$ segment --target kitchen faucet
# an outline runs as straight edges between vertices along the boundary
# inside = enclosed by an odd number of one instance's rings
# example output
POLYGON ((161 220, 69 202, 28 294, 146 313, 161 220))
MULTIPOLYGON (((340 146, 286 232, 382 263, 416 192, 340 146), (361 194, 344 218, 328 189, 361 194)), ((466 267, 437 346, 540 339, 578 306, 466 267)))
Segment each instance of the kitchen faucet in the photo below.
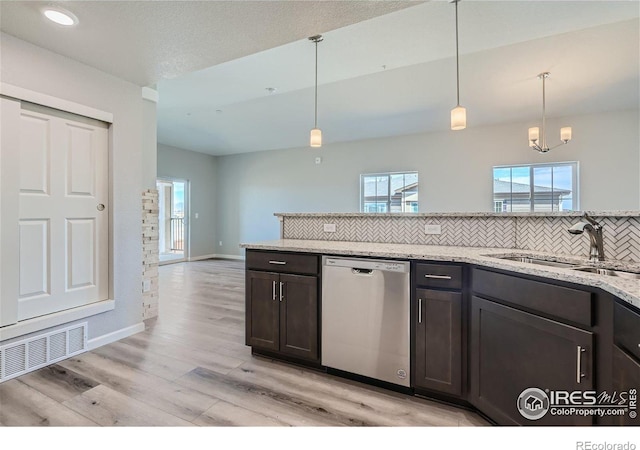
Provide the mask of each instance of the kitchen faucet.
POLYGON ((589 261, 605 261, 603 243, 603 239, 602 226, 585 212, 582 217, 587 221, 581 221, 575 224, 568 229, 569 233, 577 235, 587 231, 590 239, 590 244, 589 261))

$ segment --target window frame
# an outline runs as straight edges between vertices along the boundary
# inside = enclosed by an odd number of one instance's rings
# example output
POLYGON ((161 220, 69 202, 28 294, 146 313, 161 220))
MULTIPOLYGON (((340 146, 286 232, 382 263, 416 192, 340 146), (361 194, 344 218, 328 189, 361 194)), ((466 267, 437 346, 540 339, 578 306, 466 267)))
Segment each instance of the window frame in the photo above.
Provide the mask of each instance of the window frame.
MULTIPOLYGON (((409 174, 415 174, 417 181, 416 190, 418 193, 418 199, 416 202, 416 211, 404 211, 400 213, 415 214, 419 212, 419 172, 416 170, 410 170, 408 171, 380 172, 366 173, 360 174, 360 202, 359 210, 361 213, 380 214, 386 214, 391 213, 391 175, 401 175, 405 176, 409 174), (369 177, 387 177, 386 210, 386 212, 369 212, 365 211, 365 185, 365 178, 369 177)), ((378 204, 384 202, 375 202, 378 204)))
MULTIPOLYGON (((579 161, 560 161, 562 162, 538 163, 503 165, 492 166, 492 182, 495 180, 494 175, 496 169, 510 169, 511 179, 510 183, 513 184, 513 169, 518 168, 529 168, 529 173, 530 205, 529 212, 535 212, 535 186, 534 173, 535 169, 544 168, 551 168, 552 186, 551 185, 552 193, 554 188, 553 183, 553 168, 566 166, 571 167, 572 173, 572 183, 571 187, 572 199, 572 207, 571 211, 580 211, 579 181, 579 161)), ((492 186, 492 202, 493 206, 492 210, 495 212, 496 203, 495 196, 495 191, 492 186)), ((508 205, 508 210, 502 212, 513 213, 513 200, 508 205)), ((513 187, 510 188, 511 199, 513 199, 513 187)), ((553 210, 553 202, 551 212, 562 212, 553 210)))

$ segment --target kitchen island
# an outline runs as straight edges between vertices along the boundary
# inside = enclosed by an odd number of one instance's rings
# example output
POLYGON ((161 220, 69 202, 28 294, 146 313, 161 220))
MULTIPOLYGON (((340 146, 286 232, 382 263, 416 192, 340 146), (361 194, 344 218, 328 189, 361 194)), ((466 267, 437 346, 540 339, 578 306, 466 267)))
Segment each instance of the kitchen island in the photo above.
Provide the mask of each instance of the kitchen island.
MULTIPOLYGON (((322 362, 321 334, 322 326, 322 255, 402 260, 410 261, 412 265, 410 311, 411 339, 411 389, 405 392, 474 408, 496 423, 507 425, 592 425, 637 424, 637 419, 630 417, 631 405, 619 416, 551 415, 533 419, 521 411, 518 395, 530 388, 558 392, 628 392, 639 387, 640 359, 638 332, 640 321, 640 282, 633 278, 625 278, 626 272, 640 272, 640 264, 620 261, 588 262, 582 257, 508 248, 467 247, 313 240, 282 239, 242 245, 247 251, 247 343, 254 353, 307 365, 331 372, 322 362), (575 269, 605 267, 618 269, 623 276, 608 276, 575 269), (266 279, 261 288, 254 280, 266 279)), ((392 388, 376 380, 338 371, 337 374, 392 388)))

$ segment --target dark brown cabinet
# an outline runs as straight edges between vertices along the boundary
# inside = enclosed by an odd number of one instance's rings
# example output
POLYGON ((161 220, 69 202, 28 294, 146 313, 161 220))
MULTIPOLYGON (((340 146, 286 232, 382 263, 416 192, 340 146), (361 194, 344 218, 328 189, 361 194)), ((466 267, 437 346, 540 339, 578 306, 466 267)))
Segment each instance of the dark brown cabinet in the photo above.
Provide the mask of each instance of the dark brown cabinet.
POLYGON ((252 271, 246 271, 246 291, 247 299, 246 322, 246 344, 253 347, 279 351, 279 312, 280 308, 277 289, 280 275, 276 273, 252 271))
POLYGON ((423 389, 458 396, 463 394, 463 338, 463 320, 462 267, 457 265, 422 263, 415 263, 414 271, 415 283, 413 309, 414 344, 413 349, 413 385, 418 390, 423 389))
POLYGON ((280 273, 274 271, 246 270, 246 344, 257 350, 265 350, 296 358, 317 362, 319 358, 318 318, 319 314, 318 289, 318 277, 313 275, 303 275, 292 273, 282 273, 283 270, 305 272, 317 270, 317 263, 313 265, 313 260, 318 260, 316 255, 295 255, 261 252, 250 256, 248 251, 247 260, 247 267, 268 268, 281 271, 280 273), (268 267, 269 261, 278 263, 268 267), (309 259, 299 258, 305 256, 309 259))
POLYGON ((640 362, 626 353, 618 347, 614 345, 613 350, 613 388, 616 393, 627 393, 627 405, 636 412, 636 416, 632 418, 629 413, 631 410, 622 416, 618 416, 613 419, 613 425, 631 425, 640 426, 640 418, 636 417, 640 410, 640 405, 638 405, 640 385, 640 362))
POLYGON ((521 415, 517 408, 517 399, 526 388, 535 388, 552 391, 561 390, 567 391, 588 390, 593 389, 593 333, 491 301, 474 296, 471 301, 470 402, 501 425, 591 425, 594 418, 575 415, 553 415, 549 412, 537 421, 530 420, 521 415))
POLYGON ((639 399, 640 383, 640 314, 628 307, 616 302, 614 306, 614 327, 613 366, 612 370, 613 378, 613 391, 620 393, 626 393, 628 398, 627 403, 629 410, 622 416, 616 416, 613 420, 613 425, 630 425, 640 426, 640 419, 637 415, 640 411, 639 399), (636 417, 630 416, 631 411, 635 412, 636 417))

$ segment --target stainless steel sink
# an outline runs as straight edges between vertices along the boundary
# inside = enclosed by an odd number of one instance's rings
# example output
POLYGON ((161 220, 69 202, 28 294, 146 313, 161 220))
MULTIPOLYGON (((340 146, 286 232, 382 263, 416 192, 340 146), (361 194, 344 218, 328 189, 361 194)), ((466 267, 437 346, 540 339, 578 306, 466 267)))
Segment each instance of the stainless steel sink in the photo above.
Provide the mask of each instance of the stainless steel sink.
POLYGON ((640 279, 640 273, 626 272, 628 271, 610 269, 593 267, 574 267, 573 270, 609 276, 625 278, 632 279, 640 279))
POLYGON ((548 260, 537 258, 522 256, 499 256, 495 258, 531 264, 547 266, 555 267, 560 268, 577 268, 580 264, 555 261, 548 260))

